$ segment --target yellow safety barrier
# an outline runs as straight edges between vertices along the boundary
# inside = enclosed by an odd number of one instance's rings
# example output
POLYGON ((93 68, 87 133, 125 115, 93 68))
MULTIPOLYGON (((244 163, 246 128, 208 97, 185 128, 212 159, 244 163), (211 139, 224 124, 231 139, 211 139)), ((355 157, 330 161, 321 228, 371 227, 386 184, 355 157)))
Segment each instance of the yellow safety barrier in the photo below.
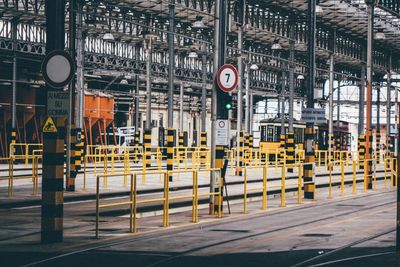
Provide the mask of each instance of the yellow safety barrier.
POLYGON ((30 151, 35 149, 41 149, 43 145, 38 143, 11 143, 10 146, 10 157, 12 156, 14 160, 17 159, 23 159, 25 163, 25 165, 28 165, 29 164, 29 160, 32 159, 32 154, 30 154, 30 151), (20 150, 24 152, 21 154, 17 154, 16 152, 18 147, 20 147, 20 150))

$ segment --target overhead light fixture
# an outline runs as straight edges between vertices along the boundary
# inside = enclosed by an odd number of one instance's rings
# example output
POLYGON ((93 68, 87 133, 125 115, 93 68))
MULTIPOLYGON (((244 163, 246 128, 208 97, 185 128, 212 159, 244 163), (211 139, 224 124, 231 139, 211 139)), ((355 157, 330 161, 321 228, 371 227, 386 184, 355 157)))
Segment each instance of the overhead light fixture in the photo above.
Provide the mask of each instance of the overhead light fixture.
POLYGON ((196 16, 196 20, 193 24, 192 27, 195 29, 201 29, 205 28, 205 26, 202 19, 204 18, 201 16, 196 16))
POLYGON ((114 41, 114 37, 112 33, 108 32, 103 35, 103 40, 106 41, 114 41))
POLYGON ((272 45, 271 49, 274 51, 277 51, 282 49, 281 45, 279 44, 279 40, 277 39, 275 39, 273 44, 272 45))
POLYGON ((122 79, 120 82, 121 85, 128 85, 128 81, 126 79, 122 79))
POLYGON ((258 66, 259 65, 253 64, 250 66, 250 70, 251 70, 255 71, 259 69, 258 66))
POLYGON ((318 3, 316 6, 315 13, 316 11, 316 15, 322 15, 323 13, 323 9, 318 3))
POLYGON ((198 54, 195 52, 193 51, 189 53, 188 56, 190 58, 198 58, 198 54))
POLYGON ((300 73, 297 77, 298 80, 303 80, 306 78, 301 74, 300 73))
POLYGON ((385 40, 386 38, 385 34, 382 32, 376 32, 375 34, 375 38, 373 39, 378 40, 385 40))

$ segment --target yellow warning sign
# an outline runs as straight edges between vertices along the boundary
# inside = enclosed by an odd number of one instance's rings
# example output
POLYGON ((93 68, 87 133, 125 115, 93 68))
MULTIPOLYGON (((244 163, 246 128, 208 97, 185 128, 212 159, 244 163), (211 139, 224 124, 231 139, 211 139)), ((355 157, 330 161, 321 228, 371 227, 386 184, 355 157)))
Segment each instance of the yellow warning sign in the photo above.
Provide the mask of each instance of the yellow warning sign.
POLYGON ((51 117, 48 117, 45 123, 43 128, 43 132, 52 133, 58 132, 57 131, 57 129, 55 124, 51 117))

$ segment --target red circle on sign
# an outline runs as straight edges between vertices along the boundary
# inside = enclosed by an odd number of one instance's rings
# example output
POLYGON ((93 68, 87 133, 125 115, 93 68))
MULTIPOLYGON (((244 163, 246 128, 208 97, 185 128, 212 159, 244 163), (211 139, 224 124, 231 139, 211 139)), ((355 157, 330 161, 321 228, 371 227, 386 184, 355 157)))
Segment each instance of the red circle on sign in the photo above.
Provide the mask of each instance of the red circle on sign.
POLYGON ((238 73, 236 69, 233 65, 229 64, 225 64, 218 70, 217 77, 217 83, 220 89, 225 92, 231 92, 237 87, 238 81, 238 73), (228 72, 233 74, 232 80, 234 81, 228 84, 229 78, 231 77, 227 77, 228 80, 226 84, 222 82, 221 81, 222 78, 226 78, 220 76, 223 75, 223 72, 228 72))

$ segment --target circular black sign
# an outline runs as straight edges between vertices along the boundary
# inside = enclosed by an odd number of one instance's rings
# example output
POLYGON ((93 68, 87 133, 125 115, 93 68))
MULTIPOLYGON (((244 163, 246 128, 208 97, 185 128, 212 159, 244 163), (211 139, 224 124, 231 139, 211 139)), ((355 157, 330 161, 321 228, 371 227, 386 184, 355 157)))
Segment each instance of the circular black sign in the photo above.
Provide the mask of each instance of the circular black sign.
POLYGON ((42 71, 43 77, 46 83, 55 88, 60 88, 64 87, 70 83, 73 77, 74 73, 74 65, 73 60, 70 55, 66 52, 61 50, 55 50, 46 55, 45 59, 43 60, 42 67, 42 71))

